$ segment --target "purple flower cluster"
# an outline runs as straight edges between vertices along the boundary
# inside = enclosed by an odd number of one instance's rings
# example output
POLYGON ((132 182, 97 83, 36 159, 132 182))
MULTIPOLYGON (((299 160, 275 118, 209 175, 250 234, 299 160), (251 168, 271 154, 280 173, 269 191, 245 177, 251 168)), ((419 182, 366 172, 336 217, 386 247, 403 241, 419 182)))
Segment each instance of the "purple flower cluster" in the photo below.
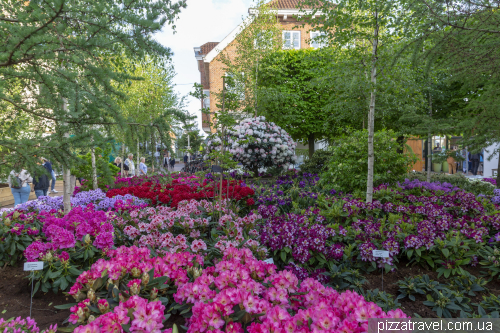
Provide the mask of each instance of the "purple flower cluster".
MULTIPOLYGON (((129 194, 123 196, 119 195, 112 198, 107 198, 105 193, 100 189, 81 192, 70 198, 72 207, 86 207, 91 203, 95 204, 95 210, 103 210, 116 209, 116 205, 123 209, 137 207, 144 207, 148 203, 141 199, 129 194)), ((16 207, 16 210, 23 211, 33 211, 42 212, 44 211, 48 212, 53 210, 57 211, 63 209, 63 196, 56 197, 42 196, 37 199, 30 201, 16 207)))
POLYGON ((291 249, 294 260, 298 263, 305 264, 311 257, 311 253, 320 253, 330 259, 339 258, 339 247, 335 245, 331 246, 327 246, 327 240, 331 237, 335 236, 335 231, 320 224, 325 219, 321 216, 314 214, 318 212, 308 211, 303 215, 295 214, 291 213, 279 216, 273 216, 269 218, 261 229, 261 244, 266 245, 271 251, 287 248, 291 249), (316 224, 310 220, 317 222, 316 224))
POLYGON ((482 180, 490 183, 495 186, 497 185, 497 182, 495 178, 483 178, 482 180))
POLYGON ((292 262, 291 262, 286 266, 284 268, 285 270, 289 270, 290 271, 297 276, 298 279, 302 281, 308 278, 312 278, 315 279, 321 283, 326 284, 329 282, 329 278, 325 275, 322 273, 326 272, 326 269, 317 269, 312 272, 310 272, 305 268, 299 266, 292 262))
POLYGON ((432 182, 430 183, 425 181, 421 181, 417 179, 413 180, 405 179, 404 183, 398 183, 398 187, 404 190, 412 189, 417 188, 425 189, 431 191, 436 191, 451 192, 461 190, 457 187, 456 187, 449 183, 445 182, 441 183, 442 182, 432 182))

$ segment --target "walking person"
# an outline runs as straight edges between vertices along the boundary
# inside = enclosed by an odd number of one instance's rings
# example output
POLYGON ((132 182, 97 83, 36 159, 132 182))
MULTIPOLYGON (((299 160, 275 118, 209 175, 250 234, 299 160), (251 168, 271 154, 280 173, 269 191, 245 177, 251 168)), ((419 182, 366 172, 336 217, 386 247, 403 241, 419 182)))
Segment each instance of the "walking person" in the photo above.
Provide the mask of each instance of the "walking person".
MULTIPOLYGON (((47 196, 48 190, 50 186, 50 182, 48 176, 44 173, 40 174, 42 175, 35 174, 35 178, 34 176, 33 179, 34 191, 37 198, 41 197, 42 196, 47 196)), ((48 168, 47 168, 44 163, 43 165, 47 172, 49 172, 48 168)))
POLYGON ((126 165, 128 168, 128 172, 127 170, 126 175, 131 177, 135 176, 135 166, 133 160, 133 154, 128 154, 128 158, 125 160, 124 165, 126 165))
POLYGON ((168 170, 169 166, 169 160, 168 153, 165 153, 164 155, 163 162, 162 164, 164 169, 168 170))
POLYGON ((456 160, 455 160, 453 156, 456 152, 456 148, 454 146, 447 157, 447 161, 449 168, 449 173, 452 174, 456 174, 457 170, 456 160))
POLYGON ((184 163, 185 165, 188 161, 188 157, 187 153, 186 153, 183 158, 184 163))
MULTIPOLYGON (((116 157, 113 164, 119 168, 120 168, 120 172, 121 171, 122 165, 122 158, 120 157, 116 157)), ((128 166, 124 164, 123 167, 124 172, 125 172, 129 171, 129 167, 128 166)))
POLYGON ((479 153, 475 153, 471 155, 472 167, 472 173, 473 175, 477 175, 478 167, 479 167, 480 155, 479 153))
POLYGON ((170 160, 170 164, 172 172, 174 170, 175 164, 176 160, 175 162, 175 158, 173 155, 170 160))
POLYGON ((147 167, 145 163, 145 158, 143 157, 141 157, 139 167, 140 175, 147 175, 147 167))
MULTIPOLYGON (((56 178, 55 172, 52 167, 52 165, 50 161, 44 158, 43 159, 44 163, 43 165, 49 172, 52 182, 50 188, 50 192, 48 193, 59 193, 57 192, 59 191, 55 190, 56 178)), ((50 180, 49 181, 50 183, 50 180)))
POLYGON ((33 180, 29 173, 24 169, 20 169, 20 171, 15 171, 20 168, 16 167, 10 172, 8 179, 8 184, 14 198, 14 205, 15 207, 28 201, 31 190, 30 184, 33 180))

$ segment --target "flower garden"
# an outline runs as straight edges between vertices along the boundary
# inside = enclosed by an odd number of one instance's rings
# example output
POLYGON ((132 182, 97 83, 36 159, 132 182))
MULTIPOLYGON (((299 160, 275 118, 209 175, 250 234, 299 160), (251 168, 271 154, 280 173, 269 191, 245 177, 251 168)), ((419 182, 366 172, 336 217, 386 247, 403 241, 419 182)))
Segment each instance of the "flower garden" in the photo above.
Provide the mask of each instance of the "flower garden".
POLYGON ((417 174, 411 174, 392 184, 380 184, 375 188, 373 202, 367 203, 352 193, 339 192, 323 184, 321 175, 291 170, 265 181, 228 173, 220 180, 209 174, 192 175, 177 173, 147 177, 119 178, 106 190, 76 191, 71 200, 72 210, 64 216, 61 198, 44 197, 2 212, 0 223, 0 263, 2 275, 0 290, 8 299, 0 296, 1 317, 18 319, 0 322, 1 332, 56 332, 290 332, 366 332, 369 318, 445 317, 499 317, 500 306, 498 275, 500 271, 500 193, 491 180, 464 184, 449 176, 450 182, 420 180, 417 174), (34 293, 34 308, 45 307, 48 313, 34 311, 38 325, 27 315, 31 280, 34 293), (21 271, 25 261, 44 261, 43 270, 28 274, 21 271), (374 258, 372 250, 387 250, 389 258, 374 258))

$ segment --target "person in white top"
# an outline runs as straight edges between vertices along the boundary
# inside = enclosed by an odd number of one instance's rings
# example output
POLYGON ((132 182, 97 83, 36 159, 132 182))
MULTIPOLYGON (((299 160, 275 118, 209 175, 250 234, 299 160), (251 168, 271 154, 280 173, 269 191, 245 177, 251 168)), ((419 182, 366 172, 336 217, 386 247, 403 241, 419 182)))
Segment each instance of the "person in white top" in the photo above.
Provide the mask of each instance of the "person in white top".
POLYGON ((25 203, 29 200, 29 196, 31 191, 30 183, 33 182, 33 179, 27 171, 22 168, 19 172, 12 170, 9 175, 8 180, 8 184, 10 188, 15 201, 14 206, 25 203))
POLYGON ((128 154, 128 158, 126 159, 124 164, 128 166, 129 170, 128 172, 128 176, 132 177, 135 176, 135 166, 133 160, 133 154, 128 154))

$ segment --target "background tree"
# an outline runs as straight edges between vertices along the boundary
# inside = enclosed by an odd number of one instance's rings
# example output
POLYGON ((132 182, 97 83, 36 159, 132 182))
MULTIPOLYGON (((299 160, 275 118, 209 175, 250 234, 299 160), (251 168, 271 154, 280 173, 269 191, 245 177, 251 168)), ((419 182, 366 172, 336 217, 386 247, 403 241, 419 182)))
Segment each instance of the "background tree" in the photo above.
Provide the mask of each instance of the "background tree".
MULTIPOLYGON (((29 169, 35 165, 35 155, 47 157, 57 164, 61 164, 68 170, 77 160, 72 151, 89 145, 89 140, 98 145, 105 143, 103 133, 109 132, 110 126, 125 126, 125 122, 113 97, 117 95, 124 97, 111 83, 132 79, 129 75, 115 69, 114 63, 121 59, 115 55, 124 53, 130 58, 144 58, 146 53, 166 57, 170 56, 170 50, 156 42, 151 36, 168 24, 172 24, 182 8, 186 6, 185 0, 175 1, 130 0, 126 5, 108 0, 88 0, 74 1, 64 0, 30 1, 24 2, 8 0, 0 2, 0 101, 3 115, 11 121, 0 124, 0 147, 8 152, 0 163, 0 174, 5 176, 16 160, 29 169), (38 125, 27 128, 20 121, 27 118, 38 125), (94 125, 102 126, 102 130, 91 132, 94 125)), ((70 202, 65 190, 65 204, 70 202)))
POLYGON ((367 180, 366 201, 371 203, 373 195, 374 165, 374 156, 375 110, 380 80, 393 63, 392 58, 392 46, 402 38, 397 28, 393 23, 399 14, 398 2, 393 0, 340 0, 336 2, 334 7, 330 1, 312 0, 305 0, 301 3, 301 7, 310 6, 314 8, 304 21, 311 24, 313 29, 325 33, 319 38, 337 49, 348 49, 346 53, 351 62, 363 68, 366 82, 370 84, 370 99, 367 107, 368 115, 367 119, 368 139, 367 180), (317 16, 319 11, 322 15, 317 16))
POLYGON ((324 139, 332 135, 331 129, 326 126, 330 115, 325 108, 334 92, 334 87, 325 80, 325 71, 331 62, 332 54, 332 49, 307 49, 303 50, 289 50, 272 53, 260 62, 259 93, 260 98, 258 105, 259 115, 265 116, 267 120, 275 123, 284 129, 296 140, 300 140, 309 144, 309 157, 311 158, 314 152, 314 144, 316 140, 324 139))
MULTIPOLYGON (((235 110, 248 113, 255 116, 259 113, 257 107, 259 98, 258 93, 258 87, 260 67, 260 63, 262 59, 282 48, 282 41, 281 28, 276 13, 276 9, 267 4, 265 0, 255 0, 251 10, 251 15, 244 19, 241 29, 234 41, 234 49, 231 53, 227 50, 221 53, 221 60, 225 67, 226 76, 231 77, 226 82, 227 86, 234 94, 238 96, 237 100, 238 104, 235 110)), ((214 94, 219 101, 219 105, 222 99, 221 92, 214 94)))

